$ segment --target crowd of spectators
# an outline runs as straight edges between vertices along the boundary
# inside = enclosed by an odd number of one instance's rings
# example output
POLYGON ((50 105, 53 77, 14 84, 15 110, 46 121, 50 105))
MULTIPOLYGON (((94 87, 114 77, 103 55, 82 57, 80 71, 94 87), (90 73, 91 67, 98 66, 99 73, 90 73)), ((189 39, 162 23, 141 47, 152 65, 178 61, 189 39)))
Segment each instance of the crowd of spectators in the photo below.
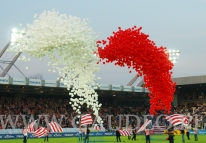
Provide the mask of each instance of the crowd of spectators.
MULTIPOLYGON (((61 127, 66 128, 73 127, 72 120, 77 114, 72 108, 69 103, 69 97, 62 98, 40 97, 16 97, 0 96, 0 120, 3 120, 3 125, 0 121, 0 128, 11 128, 15 123, 15 128, 22 128, 25 123, 29 123, 31 118, 38 119, 41 126, 46 126, 46 117, 49 123, 55 115, 57 122, 61 123, 61 127), (13 124, 6 120, 10 117, 9 115, 12 119, 13 124), (43 115, 40 118, 39 115, 43 115), (7 125, 4 127, 5 123, 7 125)), ((99 101, 103 104, 99 111, 99 115, 100 115, 103 121, 105 128, 108 128, 108 115, 112 115, 111 118, 111 126, 116 127, 119 123, 119 119, 121 114, 121 126, 126 126, 126 120, 125 115, 135 115, 140 117, 140 119, 144 119, 142 115, 148 114, 149 108, 143 105, 142 107, 135 107, 131 108, 127 107, 117 107, 112 104, 99 101)), ((83 106, 81 110, 83 115, 84 114, 88 113, 92 114, 92 110, 87 108, 83 106)), ((130 124, 136 124, 137 122, 136 117, 130 117, 129 120, 130 124)), ((94 121, 96 119, 92 116, 94 121)), ((79 119, 77 117, 76 121, 79 119)))
POLYGON ((182 114, 193 117, 190 123, 191 125, 198 124, 198 128, 201 129, 206 129, 206 103, 202 102, 198 102, 196 103, 184 103, 180 105, 176 108, 173 109, 173 113, 177 113, 182 114))
MULTIPOLYGON (((22 128, 25 123, 29 123, 32 117, 35 119, 39 119, 39 126, 46 126, 47 120, 50 121, 56 117, 58 123, 60 123, 63 128, 68 128, 73 127, 73 118, 78 115, 72 108, 69 104, 69 97, 60 98, 44 97, 16 97, 0 96, 0 129, 5 128, 9 129, 10 128, 22 128), (13 122, 13 124, 8 121, 9 115, 13 122), (39 115, 43 115, 40 118, 39 115), (15 124, 15 126, 11 125, 15 124)), ((114 128, 119 125, 119 121, 121 116, 121 126, 124 127, 126 126, 126 115, 135 115, 130 117, 129 118, 129 125, 133 125, 142 124, 144 120, 144 115, 149 115, 149 106, 143 105, 140 107, 119 107, 112 105, 114 104, 105 103, 105 101, 100 102, 102 103, 102 107, 100 108, 99 113, 100 117, 102 118, 104 127, 108 130, 109 129, 108 120, 108 115, 112 115, 111 118, 111 126, 114 128), (138 116, 140 122, 135 118, 138 116)), ((199 126, 206 128, 206 123, 203 122, 206 118, 206 105, 194 103, 192 103, 185 105, 181 105, 177 108, 173 107, 172 113, 178 113, 188 115, 198 115, 201 117, 197 118, 201 121, 199 126)), ((167 123, 163 115, 158 121, 158 125, 166 127, 167 123)), ((88 113, 92 114, 92 110, 87 108, 83 106, 81 110, 83 114, 88 113)), ((153 124, 157 123, 155 120, 157 119, 158 115, 153 116, 153 124)), ((80 119, 76 118, 75 123, 79 120, 80 119)), ((93 115, 93 120, 95 118, 93 115)))
MULTIPOLYGON (((15 128, 21 128, 24 124, 24 117, 27 124, 33 115, 34 119, 38 119, 40 114, 41 115, 47 115, 49 122, 52 118, 54 114, 56 118, 59 122, 61 119, 61 115, 66 115, 62 119, 61 127, 72 127, 71 122, 76 113, 74 112, 68 103, 69 103, 69 99, 64 99, 46 98, 39 98, 31 97, 27 98, 11 97, 1 96, 0 101, 0 113, 1 117, 4 121, 4 123, 6 123, 6 119, 11 115, 14 124, 16 121, 16 125, 15 128), (15 118, 18 116, 18 119, 15 118)), ((40 119, 39 123, 44 126, 46 122, 45 117, 46 116, 41 116, 40 119)), ((8 122, 6 128, 12 128, 12 124, 8 122)), ((1 122, 0 127, 1 128, 3 128, 2 124, 1 122)))

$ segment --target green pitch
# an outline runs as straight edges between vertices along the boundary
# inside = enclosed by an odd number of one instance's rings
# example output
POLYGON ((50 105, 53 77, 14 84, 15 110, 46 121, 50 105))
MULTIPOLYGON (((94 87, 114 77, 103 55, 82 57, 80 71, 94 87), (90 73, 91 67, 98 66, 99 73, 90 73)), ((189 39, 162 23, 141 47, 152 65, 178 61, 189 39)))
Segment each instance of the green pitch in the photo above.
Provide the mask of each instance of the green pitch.
MULTIPOLYGON (((49 138, 49 143, 78 143, 78 142, 76 137, 72 137, 68 138, 49 138)), ((151 138, 151 143, 162 143, 166 142, 168 143, 170 141, 166 140, 167 135, 152 135, 151 138)), ((206 141, 206 135, 198 135, 198 141, 194 141, 194 136, 192 135, 190 135, 190 140, 187 140, 185 136, 185 143, 205 143, 206 141)), ((137 139, 139 140, 134 141, 128 140, 127 137, 121 136, 121 138, 122 142, 131 143, 137 142, 138 143, 145 143, 145 136, 141 135, 137 135, 137 139)), ((116 137, 114 136, 106 136, 108 137, 104 137, 104 141, 100 143, 112 143, 116 142, 116 137)), ((22 143, 23 139, 13 139, 11 140, 1 140, 0 143, 22 143)), ((44 139, 43 138, 40 138, 36 139, 29 139, 28 138, 27 143, 43 143, 44 141, 44 139)), ((177 143, 181 143, 181 135, 176 135, 175 138, 174 142, 177 143)), ((93 141, 89 143, 93 143, 98 142, 94 140, 96 139, 95 138, 99 139, 97 138, 99 137, 91 137, 89 138, 93 141)))

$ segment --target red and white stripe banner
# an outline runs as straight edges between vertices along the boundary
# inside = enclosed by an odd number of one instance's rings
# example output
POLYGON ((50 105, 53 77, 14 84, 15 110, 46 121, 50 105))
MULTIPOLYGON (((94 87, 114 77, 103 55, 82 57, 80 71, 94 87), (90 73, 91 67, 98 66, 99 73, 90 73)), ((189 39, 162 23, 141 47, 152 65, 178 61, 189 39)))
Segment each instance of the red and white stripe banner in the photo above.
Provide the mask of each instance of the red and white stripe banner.
POLYGON ((130 133, 126 130, 118 130, 120 134, 120 135, 125 136, 130 136, 130 133))
POLYGON ((166 119, 168 121, 174 126, 181 124, 186 125, 187 125, 189 120, 187 116, 186 115, 178 114, 172 114, 174 115, 167 116, 166 119))
POLYGON ((90 114, 86 114, 82 116, 81 119, 81 125, 85 125, 92 124, 92 118, 90 114))
POLYGON ((95 125, 94 128, 94 130, 98 130, 105 131, 105 128, 103 126, 95 125))
POLYGON ((41 127, 34 132, 32 134, 37 137, 41 137, 45 135, 47 133, 47 129, 42 127, 41 127))
POLYGON ((151 123, 151 122, 152 121, 147 119, 146 121, 137 132, 137 133, 143 131, 144 131, 147 126, 147 125, 151 123))
POLYGON ((153 126, 155 134, 156 133, 163 133, 164 131, 165 129, 166 131, 166 126, 153 126))
POLYGON ((34 130, 34 125, 36 124, 36 120, 32 122, 28 125, 28 127, 27 131, 31 133, 34 132, 35 128, 34 130))
POLYGON ((55 132, 62 132, 63 131, 62 127, 57 123, 55 122, 52 122, 48 123, 51 128, 52 131, 55 132))

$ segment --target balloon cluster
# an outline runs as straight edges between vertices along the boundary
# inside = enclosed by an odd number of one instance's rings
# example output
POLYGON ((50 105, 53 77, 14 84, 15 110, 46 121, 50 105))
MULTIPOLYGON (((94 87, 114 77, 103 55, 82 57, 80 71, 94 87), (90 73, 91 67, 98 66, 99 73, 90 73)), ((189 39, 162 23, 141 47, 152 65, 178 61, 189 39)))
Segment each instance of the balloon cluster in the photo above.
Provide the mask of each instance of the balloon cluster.
POLYGON ((149 96, 150 98, 150 114, 155 114, 159 111, 164 111, 165 113, 169 113, 171 108, 171 103, 173 99, 173 95, 175 91, 175 83, 172 82, 171 77, 172 72, 170 71, 173 67, 173 63, 169 59, 169 55, 167 52, 166 48, 162 47, 157 47, 154 42, 148 39, 149 35, 147 35, 141 32, 142 27, 138 28, 135 25, 134 27, 123 30, 119 26, 117 32, 113 32, 113 35, 107 38, 107 40, 103 40, 97 41, 98 51, 99 56, 102 60, 103 64, 113 62, 117 65, 122 66, 128 66, 128 68, 133 68, 139 75, 144 77, 145 86, 150 92, 149 96))
MULTIPOLYGON (((27 28, 23 28, 19 33, 23 33, 17 36, 15 41, 10 48, 9 51, 16 52, 23 52, 28 54, 36 58, 42 59, 47 55, 51 61, 51 64, 54 69, 59 72, 60 77, 62 82, 66 85, 68 90, 70 90, 71 100, 70 104, 75 111, 80 114, 81 112, 81 107, 84 103, 94 111, 94 115, 98 118, 98 122, 101 122, 101 118, 99 118, 98 111, 101 106, 98 102, 98 96, 94 89, 100 84, 96 83, 97 78, 94 73, 99 70, 99 64, 95 64, 100 60, 98 55, 94 55, 94 52, 97 51, 96 41, 98 37, 94 32, 91 27, 89 27, 87 19, 82 19, 78 17, 70 16, 65 15, 67 14, 60 14, 54 10, 52 11, 44 11, 37 19, 37 15, 34 15, 35 19, 32 24, 28 24, 27 28)), ((24 56, 22 60, 27 60, 24 56)))

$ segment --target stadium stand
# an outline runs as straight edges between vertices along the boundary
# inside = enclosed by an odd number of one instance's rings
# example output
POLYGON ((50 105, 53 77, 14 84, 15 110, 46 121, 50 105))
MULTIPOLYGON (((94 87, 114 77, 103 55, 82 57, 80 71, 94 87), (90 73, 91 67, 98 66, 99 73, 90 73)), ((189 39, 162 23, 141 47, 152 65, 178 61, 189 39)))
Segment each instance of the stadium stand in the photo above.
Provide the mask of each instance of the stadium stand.
MULTIPOLYGON (((69 97, 60 98, 44 97, 46 96, 38 97, 33 96, 27 97, 21 97, 0 95, 0 115, 4 115, 3 117, 4 123, 6 123, 6 119, 10 114, 14 123, 16 119, 15 115, 26 115, 27 123, 33 114, 35 119, 38 119, 38 115, 48 115, 50 121, 54 114, 59 122, 61 119, 61 115, 66 115, 62 118, 61 127, 66 128, 72 127, 72 119, 78 114, 73 111, 71 107, 68 103, 69 103, 69 97)), ((104 122, 104 126, 106 130, 109 130, 108 125, 107 119, 107 115, 114 115, 111 117, 112 123, 112 127, 114 128, 119 125, 119 115, 136 115, 140 117, 142 124, 144 119, 142 115, 147 115, 149 112, 149 107, 143 104, 142 107, 122 107, 115 106, 107 102, 103 102, 99 101, 103 104, 99 112, 99 113, 102 118, 104 122)), ((173 113, 188 114, 188 113, 193 116, 198 115, 199 124, 199 128, 206 128, 206 105, 203 103, 188 103, 187 105, 183 104, 178 107, 173 107, 172 111, 173 113)), ((162 116, 158 123, 163 129, 168 124, 164 117, 162 116)), ((23 120, 21 116, 19 116, 16 124, 16 128, 22 128, 23 124, 23 120)), ((129 124, 136 125, 138 121, 133 117, 129 117, 129 124)), ((44 117, 41 117, 39 122, 41 126, 46 126, 46 122, 44 117)), ((83 113, 92 113, 91 109, 86 109, 86 106, 81 109, 83 113)), ((122 117, 121 122, 122 127, 126 127, 126 119, 122 117)), ((154 127, 156 123, 156 119, 157 115, 153 117, 153 123, 154 127)), ((7 129, 12 128, 9 122, 8 122, 6 127, 7 129)), ((160 132, 160 128, 155 128, 155 132, 160 132)), ((195 120, 194 121, 194 117, 191 123, 194 124, 195 120)), ((0 129, 2 129, 2 126, 0 122, 0 129)))

